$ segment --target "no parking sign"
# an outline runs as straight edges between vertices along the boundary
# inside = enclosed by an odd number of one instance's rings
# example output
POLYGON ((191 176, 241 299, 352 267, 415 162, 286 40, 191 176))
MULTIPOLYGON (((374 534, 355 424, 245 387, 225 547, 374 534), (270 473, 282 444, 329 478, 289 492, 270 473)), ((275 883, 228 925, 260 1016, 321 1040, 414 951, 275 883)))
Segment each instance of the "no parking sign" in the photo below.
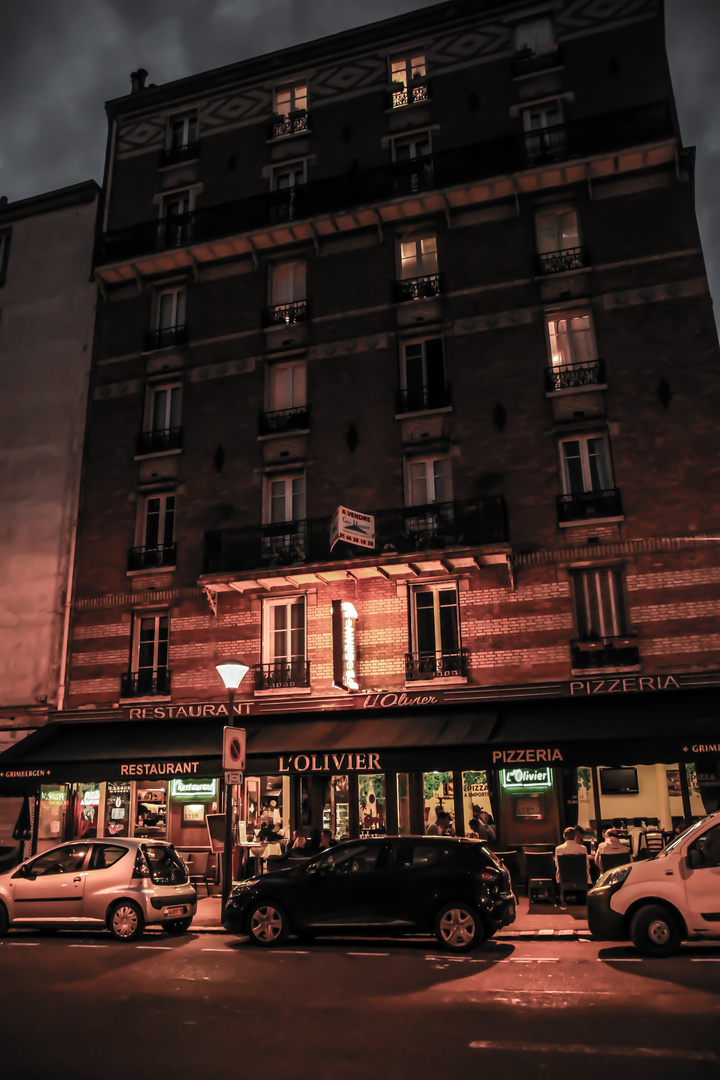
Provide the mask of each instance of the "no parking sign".
POLYGON ((246 733, 245 729, 225 725, 223 733, 223 770, 231 772, 244 772, 245 768, 246 748, 246 733))

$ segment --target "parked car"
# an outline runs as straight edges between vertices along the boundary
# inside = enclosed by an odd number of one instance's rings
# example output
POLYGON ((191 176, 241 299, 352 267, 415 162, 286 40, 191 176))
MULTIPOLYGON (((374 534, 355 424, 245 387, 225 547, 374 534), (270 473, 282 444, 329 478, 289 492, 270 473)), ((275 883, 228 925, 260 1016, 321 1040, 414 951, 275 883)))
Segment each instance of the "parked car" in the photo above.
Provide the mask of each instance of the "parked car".
POLYGON ((181 933, 188 929, 196 912, 197 894, 190 882, 187 867, 172 845, 163 841, 126 839, 98 839, 67 843, 43 852, 13 870, 0 875, 0 936, 13 927, 37 927, 106 928, 119 940, 132 941, 142 934, 146 925, 158 925, 170 933, 181 933))
POLYGON ((594 937, 604 940, 622 941, 630 939, 638 951, 648 956, 667 956, 676 951, 684 940, 720 939, 720 810, 688 828, 651 859, 615 868, 603 874, 588 894, 587 905, 589 927, 594 937))
POLYGON ((281 945, 291 933, 307 939, 319 934, 434 934, 440 946, 455 952, 467 951, 515 919, 515 901, 508 871, 481 841, 441 837, 405 836, 346 841, 310 859, 288 865, 243 882, 233 889, 225 911, 224 925, 230 932, 249 936, 251 942, 264 946, 281 945))

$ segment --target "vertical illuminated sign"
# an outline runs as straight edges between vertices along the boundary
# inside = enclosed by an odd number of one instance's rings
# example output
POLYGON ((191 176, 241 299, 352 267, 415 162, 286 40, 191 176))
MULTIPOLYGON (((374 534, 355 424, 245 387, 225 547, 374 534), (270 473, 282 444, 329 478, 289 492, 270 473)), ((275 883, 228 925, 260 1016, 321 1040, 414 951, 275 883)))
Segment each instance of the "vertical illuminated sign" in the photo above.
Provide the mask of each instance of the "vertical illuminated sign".
POLYGON ((356 658, 357 654, 356 633, 357 611, 351 602, 335 600, 332 603, 333 659, 333 685, 348 691, 355 691, 359 689, 356 677, 356 658))

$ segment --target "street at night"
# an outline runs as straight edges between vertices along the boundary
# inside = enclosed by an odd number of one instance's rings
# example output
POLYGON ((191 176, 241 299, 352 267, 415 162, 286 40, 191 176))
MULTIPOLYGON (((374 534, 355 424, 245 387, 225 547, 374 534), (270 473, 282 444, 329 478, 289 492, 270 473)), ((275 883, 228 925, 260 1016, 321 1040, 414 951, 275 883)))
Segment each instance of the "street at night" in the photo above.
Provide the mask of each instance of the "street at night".
POLYGON ((603 944, 587 939, 501 937, 460 958, 439 953, 427 939, 321 940, 309 947, 291 942, 281 950, 261 950, 225 933, 188 935, 177 940, 161 933, 144 935, 139 944, 119 945, 103 934, 15 934, 0 944, 0 978, 5 989, 1 1021, 4 1076, 17 1080, 45 1077, 52 1061, 75 1080, 103 1077, 201 1076, 207 1079, 263 1074, 277 1078, 394 1077, 499 1075, 518 1078, 545 1069, 554 1076, 629 1077, 641 1072, 648 1077, 716 1077, 720 1060, 720 946, 686 945, 677 956, 663 960, 642 959, 631 947, 603 944))

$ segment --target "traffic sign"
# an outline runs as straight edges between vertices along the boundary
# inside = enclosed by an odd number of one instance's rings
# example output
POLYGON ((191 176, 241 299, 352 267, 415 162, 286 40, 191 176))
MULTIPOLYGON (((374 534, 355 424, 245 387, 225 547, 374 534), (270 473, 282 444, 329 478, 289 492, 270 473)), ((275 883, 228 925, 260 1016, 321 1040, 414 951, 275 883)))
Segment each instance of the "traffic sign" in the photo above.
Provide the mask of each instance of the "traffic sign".
POLYGON ((225 783, 228 785, 232 785, 241 784, 243 781, 244 772, 225 772, 225 783))
POLYGON ((246 746, 246 734, 245 729, 225 725, 223 735, 223 771, 243 772, 245 768, 246 746))

